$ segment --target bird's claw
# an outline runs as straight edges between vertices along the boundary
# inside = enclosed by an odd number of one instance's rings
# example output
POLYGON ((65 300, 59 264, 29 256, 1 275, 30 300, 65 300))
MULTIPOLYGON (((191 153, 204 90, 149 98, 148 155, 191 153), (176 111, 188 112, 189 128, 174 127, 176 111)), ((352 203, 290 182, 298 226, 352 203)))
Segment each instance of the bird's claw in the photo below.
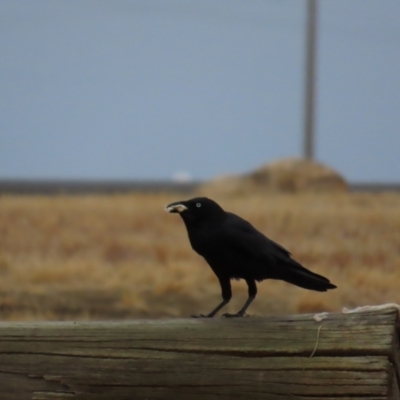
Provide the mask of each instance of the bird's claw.
POLYGON ((192 315, 189 317, 194 318, 212 318, 212 316, 204 315, 205 314, 201 314, 197 315, 192 315))
POLYGON ((221 316, 223 317, 226 318, 236 318, 245 317, 249 317, 249 315, 245 313, 239 313, 239 312, 235 314, 225 313, 221 316))

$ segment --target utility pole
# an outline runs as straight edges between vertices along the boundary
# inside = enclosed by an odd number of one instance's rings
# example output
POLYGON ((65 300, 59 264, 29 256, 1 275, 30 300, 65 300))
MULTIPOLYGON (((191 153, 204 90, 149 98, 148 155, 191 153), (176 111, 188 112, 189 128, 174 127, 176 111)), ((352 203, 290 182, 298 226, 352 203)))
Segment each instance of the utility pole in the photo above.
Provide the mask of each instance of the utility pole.
POLYGON ((307 0, 307 12, 306 35, 306 51, 305 74, 305 103, 304 116, 304 133, 303 156, 307 159, 312 160, 314 157, 314 139, 315 117, 315 65, 316 58, 315 54, 316 50, 316 36, 317 14, 317 0, 307 0))

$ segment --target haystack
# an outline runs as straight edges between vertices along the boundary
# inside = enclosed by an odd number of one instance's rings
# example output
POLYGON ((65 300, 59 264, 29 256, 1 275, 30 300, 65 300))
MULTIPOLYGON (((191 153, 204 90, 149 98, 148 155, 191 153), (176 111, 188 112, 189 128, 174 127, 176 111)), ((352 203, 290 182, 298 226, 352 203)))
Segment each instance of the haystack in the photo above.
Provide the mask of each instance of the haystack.
POLYGON ((202 194, 225 195, 247 194, 257 192, 284 192, 288 193, 307 192, 344 192, 348 190, 348 186, 344 178, 338 173, 331 168, 321 163, 299 158, 287 158, 264 165, 252 172, 240 175, 229 175, 216 178, 202 185, 200 189, 202 194))

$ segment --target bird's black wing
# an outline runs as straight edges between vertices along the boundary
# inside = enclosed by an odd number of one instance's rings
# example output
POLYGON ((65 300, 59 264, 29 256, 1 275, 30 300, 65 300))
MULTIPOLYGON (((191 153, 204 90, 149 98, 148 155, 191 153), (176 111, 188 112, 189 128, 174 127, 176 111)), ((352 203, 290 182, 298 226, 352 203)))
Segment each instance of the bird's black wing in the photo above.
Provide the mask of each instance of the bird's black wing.
POLYGON ((258 259, 262 261, 263 259, 268 260, 275 257, 280 258, 290 258, 291 254, 289 251, 279 244, 268 238, 247 221, 232 213, 227 213, 228 215, 224 224, 224 234, 226 238, 231 244, 233 246, 247 253, 250 257, 258 259))
POLYGON ((290 252, 280 245, 266 237, 248 222, 233 214, 228 213, 223 230, 226 239, 236 251, 246 255, 249 263, 254 266, 253 271, 257 280, 269 278, 280 279, 304 288, 319 291, 325 291, 336 287, 328 279, 309 270, 292 258, 290 252), (256 263, 252 262, 256 259, 256 263))

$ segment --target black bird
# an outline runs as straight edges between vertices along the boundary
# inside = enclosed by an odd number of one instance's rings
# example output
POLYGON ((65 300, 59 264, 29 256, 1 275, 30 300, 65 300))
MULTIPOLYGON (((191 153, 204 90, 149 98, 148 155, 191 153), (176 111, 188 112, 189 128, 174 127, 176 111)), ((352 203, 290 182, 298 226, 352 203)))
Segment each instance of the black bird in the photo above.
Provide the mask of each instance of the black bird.
POLYGON ((241 310, 234 314, 224 314, 225 317, 243 317, 250 303, 255 299, 257 292, 256 281, 261 281, 265 279, 279 279, 306 289, 323 292, 337 287, 326 278, 308 270, 291 257, 291 253, 283 247, 265 236, 247 221, 232 213, 224 211, 215 201, 205 197, 199 197, 184 201, 173 202, 165 207, 166 212, 179 213, 185 223, 192 248, 206 260, 218 278, 222 291, 223 300, 216 308, 206 315, 201 314, 193 317, 212 317, 231 300, 232 294, 230 279, 244 279, 248 286, 248 298, 241 310))

